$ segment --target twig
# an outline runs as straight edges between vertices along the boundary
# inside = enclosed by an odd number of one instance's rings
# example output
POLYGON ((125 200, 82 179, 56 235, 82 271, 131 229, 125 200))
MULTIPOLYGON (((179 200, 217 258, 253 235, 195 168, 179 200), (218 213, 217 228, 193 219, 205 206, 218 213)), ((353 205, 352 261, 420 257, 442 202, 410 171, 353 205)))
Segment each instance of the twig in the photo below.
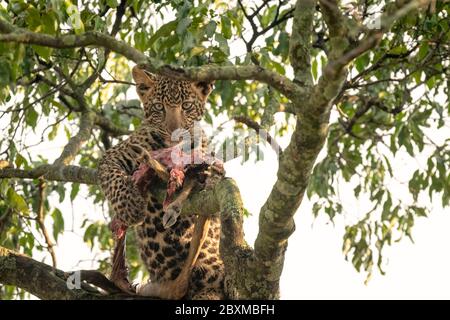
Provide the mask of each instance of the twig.
POLYGON ((274 138, 263 128, 255 121, 247 117, 243 116, 236 116, 232 118, 237 122, 238 122, 242 123, 255 130, 257 134, 264 137, 265 135, 266 140, 277 154, 281 154, 282 153, 282 149, 281 148, 274 138))
POLYGON ((52 262, 53 267, 57 268, 57 262, 56 255, 54 249, 54 245, 50 237, 47 229, 44 222, 45 214, 45 192, 46 184, 44 179, 39 179, 38 188, 38 193, 37 216, 37 222, 44 238, 45 242, 47 245, 47 249, 51 256, 52 262))
POLYGON ((93 128, 95 116, 92 112, 82 112, 80 122, 80 128, 77 134, 69 139, 60 156, 55 160, 54 165, 66 165, 70 164, 78 153, 84 143, 89 140, 92 128, 93 128))

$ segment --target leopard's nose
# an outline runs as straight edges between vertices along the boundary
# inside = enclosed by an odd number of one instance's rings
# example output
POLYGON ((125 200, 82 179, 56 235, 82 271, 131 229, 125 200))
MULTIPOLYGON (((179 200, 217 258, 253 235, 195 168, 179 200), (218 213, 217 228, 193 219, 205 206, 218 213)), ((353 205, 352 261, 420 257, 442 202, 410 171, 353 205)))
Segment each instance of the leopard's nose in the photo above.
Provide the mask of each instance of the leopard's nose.
POLYGON ((181 110, 180 108, 168 108, 166 111, 166 116, 165 120, 168 131, 171 133, 178 129, 183 127, 183 120, 181 110))

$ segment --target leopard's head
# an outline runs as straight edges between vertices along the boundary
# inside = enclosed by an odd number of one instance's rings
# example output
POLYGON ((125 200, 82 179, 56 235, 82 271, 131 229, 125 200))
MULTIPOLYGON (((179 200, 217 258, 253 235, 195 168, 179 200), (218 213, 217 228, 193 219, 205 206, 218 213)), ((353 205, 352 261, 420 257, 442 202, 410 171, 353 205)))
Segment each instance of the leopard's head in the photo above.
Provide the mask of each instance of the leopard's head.
POLYGON ((195 121, 199 121, 202 117, 204 113, 206 100, 213 88, 213 84, 208 82, 199 82, 181 81, 158 75, 152 74, 137 66, 135 66, 132 71, 133 78, 136 83, 136 88, 139 98, 143 102, 145 118, 153 125, 165 131, 169 134, 178 129, 189 129, 193 127, 195 121))

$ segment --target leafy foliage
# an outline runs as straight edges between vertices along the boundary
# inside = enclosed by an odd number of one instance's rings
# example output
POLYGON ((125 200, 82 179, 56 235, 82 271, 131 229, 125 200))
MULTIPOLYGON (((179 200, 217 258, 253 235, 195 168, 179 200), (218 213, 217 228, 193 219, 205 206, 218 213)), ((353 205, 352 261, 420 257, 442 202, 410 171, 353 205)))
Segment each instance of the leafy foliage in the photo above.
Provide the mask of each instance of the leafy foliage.
MULTIPOLYGON (((367 197, 371 204, 370 210, 361 214, 355 223, 347 226, 343 242, 343 252, 357 269, 372 273, 375 264, 382 270, 384 247, 404 236, 412 238, 412 228, 416 220, 431 213, 431 203, 439 200, 444 207, 450 204, 450 152, 448 135, 450 104, 450 18, 450 4, 438 1, 435 8, 411 14, 398 21, 376 48, 357 58, 351 66, 348 78, 340 94, 335 100, 335 110, 329 132, 327 154, 315 167, 308 188, 308 196, 315 201, 313 214, 325 213, 332 220, 346 211, 357 214, 343 205, 339 194, 340 182, 352 185, 355 198, 367 197), (395 162, 406 153, 410 162, 415 158, 420 164, 403 185, 410 198, 404 199, 387 186, 397 177, 395 162)), ((288 76, 293 73, 289 65, 290 15, 293 3, 272 1, 239 3, 222 1, 162 0, 157 1, 133 0, 62 1, 56 0, 0 1, 0 16, 18 27, 50 35, 79 34, 89 31, 109 33, 162 62, 186 67, 209 63, 219 65, 258 65, 288 76), (246 17, 255 12, 252 25, 246 17)), ((140 106, 129 98, 128 89, 132 87, 129 62, 121 56, 102 49, 87 47, 57 50, 41 46, 0 42, 0 122, 1 126, 0 157, 16 168, 29 169, 55 161, 38 145, 64 145, 78 130, 81 111, 88 109, 109 123, 109 127, 97 123, 90 138, 74 159, 79 166, 94 168, 102 152, 124 137, 111 127, 132 131, 141 121, 140 106)), ((245 116, 280 135, 292 130, 289 111, 282 123, 274 125, 273 114, 288 110, 288 100, 273 89, 253 81, 218 81, 210 100, 205 122, 217 126, 217 119, 245 116)), ((35 220, 38 203, 37 180, 0 180, 0 245, 29 254, 38 251, 45 252, 48 245, 40 243, 39 227, 35 220)), ((328 31, 318 10, 315 16, 311 73, 316 81, 321 74, 321 69, 326 65, 329 48, 328 31)), ((82 225, 85 242, 106 251, 113 249, 106 222, 86 220, 82 225)), ((345 7, 345 13, 358 23, 367 23, 376 13, 383 1, 354 1, 345 7)), ((47 193, 62 202, 67 195, 72 201, 79 196, 80 184, 48 182, 47 193)), ((46 199, 46 217, 53 222, 52 235, 55 242, 65 227, 64 214, 57 208, 58 202, 46 199)), ((138 254, 130 236, 128 249, 132 275, 139 273, 138 254)), ((97 186, 89 186, 89 200, 100 205, 104 200, 97 186)), ((11 297, 17 293, 12 287, 2 287, 0 297, 11 297)), ((102 259, 99 267, 106 272, 109 263, 102 259)))

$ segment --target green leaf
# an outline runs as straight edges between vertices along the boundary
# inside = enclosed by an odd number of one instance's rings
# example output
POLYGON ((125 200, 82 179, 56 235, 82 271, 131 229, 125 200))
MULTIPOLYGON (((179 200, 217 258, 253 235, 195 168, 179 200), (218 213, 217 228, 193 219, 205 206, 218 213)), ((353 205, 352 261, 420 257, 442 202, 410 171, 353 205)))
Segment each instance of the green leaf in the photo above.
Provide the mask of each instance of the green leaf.
POLYGON ((405 45, 403 44, 400 45, 394 48, 389 51, 389 54, 395 55, 399 55, 404 54, 408 51, 405 45))
POLYGON ((312 62, 312 74, 314 78, 314 80, 317 80, 318 73, 317 72, 318 68, 318 64, 317 59, 314 58, 312 62))
POLYGON ((32 45, 33 50, 43 59, 48 61, 51 55, 53 49, 48 47, 40 46, 36 45, 32 45))
POLYGON ((73 201, 77 195, 79 191, 80 187, 80 184, 78 183, 73 183, 72 185, 71 194, 70 192, 70 197, 71 201, 73 201))
POLYGON ((282 64, 278 63, 277 61, 271 60, 270 63, 275 70, 279 73, 283 75, 285 74, 285 70, 282 64))
POLYGON ((211 21, 206 25, 205 29, 205 33, 208 38, 211 38, 214 34, 216 30, 217 26, 217 23, 215 21, 211 21))
POLYGON ((57 22, 54 16, 48 13, 43 13, 41 16, 40 22, 42 26, 42 32, 48 34, 54 35, 56 34, 57 26, 57 22))
POLYGON ((227 56, 229 56, 230 52, 227 40, 220 34, 218 33, 215 34, 215 39, 218 43, 219 45, 219 49, 227 56))
POLYGON ((57 124, 56 124, 52 126, 52 130, 50 131, 48 135, 48 138, 51 142, 55 138, 58 132, 59 125, 57 124))
POLYGON ((16 168, 20 168, 23 164, 27 165, 28 163, 26 159, 19 153, 16 154, 15 162, 16 168))
POLYGON ((168 37, 177 27, 178 23, 177 19, 167 23, 159 28, 148 41, 147 46, 151 48, 156 41, 160 38, 164 37, 168 37))
POLYGON ((64 183, 60 182, 58 183, 57 184, 55 190, 58 193, 59 197, 59 202, 61 203, 63 202, 65 198, 65 194, 66 190, 64 183))
POLYGON ((435 87, 436 79, 434 76, 430 78, 426 81, 426 84, 428 88, 429 89, 433 89, 435 87))
POLYGON ((97 224, 93 223, 94 224, 89 225, 84 234, 83 239, 83 240, 91 246, 92 249, 94 245, 94 239, 98 232, 98 228, 97 224))
POLYGON ((204 51, 205 53, 206 48, 202 46, 197 46, 193 48, 192 48, 191 52, 191 56, 194 56, 202 54, 204 51))
POLYGON ((182 18, 178 23, 176 29, 176 33, 180 36, 182 36, 185 32, 189 26, 192 22, 191 18, 189 17, 184 17, 186 18, 182 18))
POLYGON ((30 106, 27 110, 25 120, 26 123, 34 129, 36 127, 37 121, 39 115, 34 108, 34 106, 30 106))
POLYGON ((7 192, 7 196, 8 204, 12 207, 18 211, 22 213, 27 214, 29 213, 29 209, 27 204, 25 200, 22 196, 15 192, 14 188, 9 188, 7 192))
POLYGON ((84 33, 85 29, 84 28, 84 24, 82 20, 79 12, 77 6, 73 5, 70 0, 66 0, 66 6, 67 4, 66 12, 69 18, 68 21, 72 27, 75 31, 76 34, 79 34, 84 33))
POLYGON ((118 7, 119 4, 117 0, 106 0, 107 5, 111 8, 115 8, 118 7))
POLYGON ((419 50, 418 55, 419 60, 423 60, 428 53, 429 51, 429 46, 428 41, 424 41, 420 46, 419 50))
POLYGON ((52 213, 51 216, 53 219, 53 236, 55 240, 56 242, 57 240, 59 235, 64 229, 64 219, 61 211, 57 208, 55 208, 52 213))
POLYGON ((182 45, 183 49, 183 51, 187 53, 191 51, 195 44, 195 40, 194 37, 191 32, 186 32, 183 37, 182 45))
POLYGON ((10 62, 3 59, 0 59, 0 85, 5 86, 9 84, 12 80, 11 77, 11 64, 10 62))
POLYGON ((355 66, 358 72, 362 72, 366 67, 369 64, 370 60, 369 56, 367 53, 363 55, 355 60, 355 66))
POLYGON ((32 6, 31 6, 27 8, 25 20, 27 24, 27 28, 33 31, 37 31, 40 32, 41 24, 41 18, 39 10, 32 6))
POLYGON ((146 41, 147 43, 147 34, 144 32, 136 32, 134 35, 134 40, 135 46, 138 50, 143 51, 145 51, 148 47, 146 41))
POLYGON ((231 39, 232 36, 231 23, 229 19, 226 15, 222 15, 221 18, 221 27, 222 35, 227 39, 231 39))
POLYGON ((390 195, 388 194, 387 200, 384 202, 382 210, 382 220, 386 220, 385 221, 389 220, 391 216, 392 210, 391 211, 392 201, 390 195))
POLYGON ((427 213, 425 209, 426 208, 420 207, 412 207, 412 208, 417 216, 422 217, 427 217, 427 213))
POLYGON ((422 71, 420 70, 416 71, 412 74, 412 76, 414 79, 416 83, 416 84, 420 84, 421 82, 422 75, 422 71))

